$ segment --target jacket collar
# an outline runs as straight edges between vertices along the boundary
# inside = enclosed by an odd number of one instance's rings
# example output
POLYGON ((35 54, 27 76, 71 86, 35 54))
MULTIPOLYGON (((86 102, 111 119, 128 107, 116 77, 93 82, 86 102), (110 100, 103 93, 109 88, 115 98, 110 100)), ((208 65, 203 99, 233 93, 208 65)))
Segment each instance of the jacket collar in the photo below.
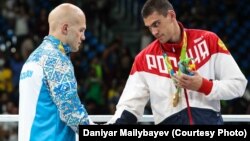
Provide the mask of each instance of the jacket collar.
POLYGON ((44 40, 48 40, 51 41, 54 46, 52 46, 60 50, 59 48, 60 44, 61 44, 64 50, 66 55, 70 55, 69 54, 71 51, 71 47, 67 44, 62 43, 60 40, 55 37, 51 35, 47 35, 49 36, 45 36, 44 39, 44 40))

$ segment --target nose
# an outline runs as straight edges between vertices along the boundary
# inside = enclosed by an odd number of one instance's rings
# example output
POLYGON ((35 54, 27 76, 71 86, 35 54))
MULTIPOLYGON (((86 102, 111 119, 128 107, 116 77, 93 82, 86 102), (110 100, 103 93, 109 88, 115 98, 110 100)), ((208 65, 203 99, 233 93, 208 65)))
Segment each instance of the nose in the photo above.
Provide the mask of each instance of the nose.
POLYGON ((81 40, 83 40, 84 42, 85 38, 85 34, 84 32, 81 36, 81 40))
POLYGON ((156 28, 151 28, 151 31, 152 35, 156 36, 158 33, 158 29, 156 28))

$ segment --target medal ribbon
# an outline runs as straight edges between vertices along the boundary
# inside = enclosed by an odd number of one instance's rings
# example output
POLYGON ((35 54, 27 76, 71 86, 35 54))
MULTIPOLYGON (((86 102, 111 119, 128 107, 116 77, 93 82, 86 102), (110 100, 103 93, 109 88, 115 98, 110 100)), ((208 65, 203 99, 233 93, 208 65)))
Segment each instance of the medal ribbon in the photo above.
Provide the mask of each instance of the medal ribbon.
POLYGON ((60 42, 58 46, 58 48, 61 52, 65 54, 65 50, 62 44, 62 42, 60 42))
MULTIPOLYGON (((163 54, 164 60, 167 67, 167 69, 170 75, 171 79, 175 82, 174 77, 173 79, 174 74, 174 70, 171 64, 169 57, 168 57, 166 52, 164 52, 163 47, 162 49, 162 45, 161 47, 163 54)), ((180 61, 187 59, 187 36, 185 31, 183 29, 183 33, 184 35, 182 49, 181 47, 180 61)), ((188 99, 188 97, 186 89, 184 91, 186 100, 188 113, 189 121, 190 125, 194 124, 193 123, 191 111, 188 99)), ((180 94, 181 92, 181 88, 176 86, 177 90, 173 98, 173 106, 176 107, 179 101, 180 94)), ((178 73, 176 74, 180 75, 182 73, 179 67, 178 68, 178 73)))
MULTIPOLYGON (((161 45, 161 48, 163 52, 164 61, 167 67, 168 73, 169 73, 172 80, 175 81, 173 78, 174 74, 174 70, 172 65, 171 64, 169 57, 168 57, 166 52, 163 49, 161 45)), ((180 60, 185 60, 187 57, 186 53, 187 47, 187 36, 185 31, 183 31, 184 35, 182 48, 181 49, 180 60)), ((181 88, 179 87, 177 87, 177 92, 175 92, 179 95, 181 91, 181 88)), ((178 75, 182 74, 181 73, 181 71, 178 67, 178 75)))

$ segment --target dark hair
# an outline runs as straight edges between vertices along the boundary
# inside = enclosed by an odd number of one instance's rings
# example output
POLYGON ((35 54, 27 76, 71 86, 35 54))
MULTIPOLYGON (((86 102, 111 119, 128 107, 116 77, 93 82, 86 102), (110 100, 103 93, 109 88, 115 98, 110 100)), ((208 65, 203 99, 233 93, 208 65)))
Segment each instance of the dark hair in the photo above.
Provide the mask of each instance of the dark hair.
POLYGON ((171 3, 167 0, 147 0, 144 5, 141 11, 141 14, 143 18, 146 18, 154 12, 155 12, 155 11, 164 16, 166 16, 169 9, 170 10, 174 10, 174 9, 171 3))

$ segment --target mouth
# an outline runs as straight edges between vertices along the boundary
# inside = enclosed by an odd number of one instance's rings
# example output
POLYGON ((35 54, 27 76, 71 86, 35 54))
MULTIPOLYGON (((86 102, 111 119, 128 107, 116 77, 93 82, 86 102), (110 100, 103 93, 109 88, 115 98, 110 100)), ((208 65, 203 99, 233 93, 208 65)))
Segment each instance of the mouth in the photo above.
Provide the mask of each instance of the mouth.
POLYGON ((164 35, 160 35, 155 37, 158 39, 159 41, 163 36, 164 35))

